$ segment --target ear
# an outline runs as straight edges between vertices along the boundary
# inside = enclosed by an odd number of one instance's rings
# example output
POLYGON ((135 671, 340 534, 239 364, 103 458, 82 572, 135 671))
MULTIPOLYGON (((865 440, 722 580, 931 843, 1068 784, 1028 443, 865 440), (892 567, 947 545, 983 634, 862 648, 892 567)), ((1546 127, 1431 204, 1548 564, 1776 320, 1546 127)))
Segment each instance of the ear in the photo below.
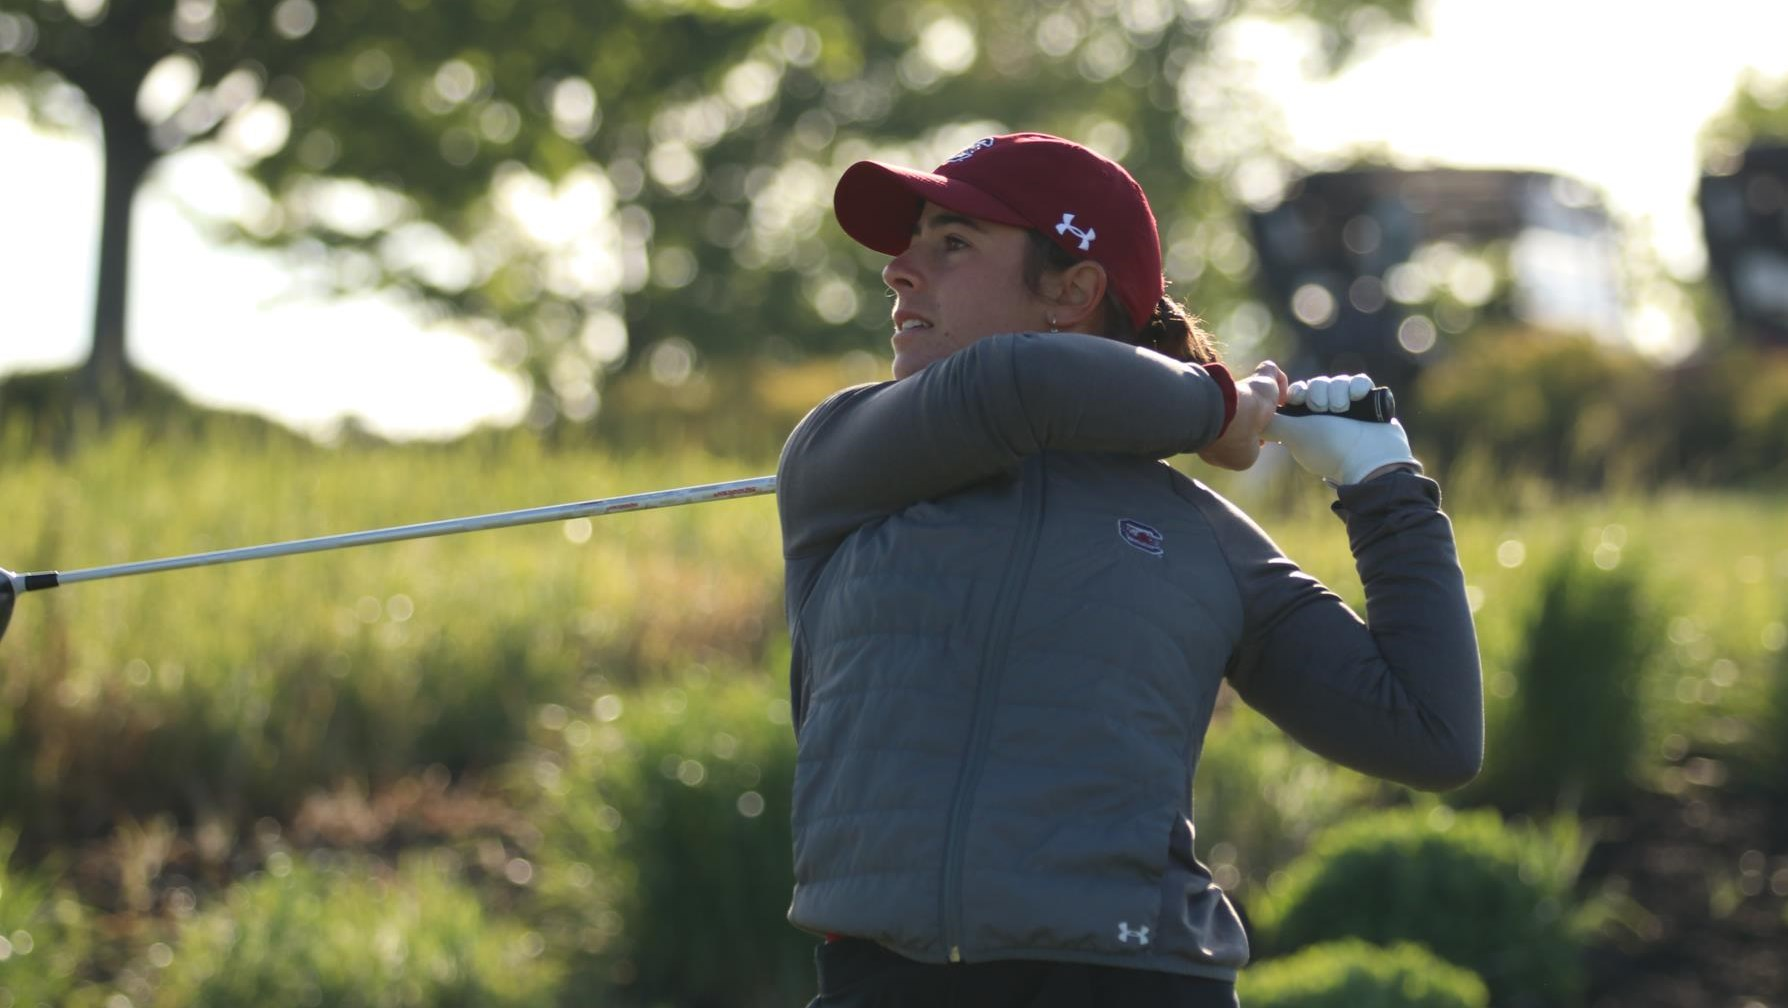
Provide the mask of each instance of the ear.
POLYGON ((1092 332, 1102 320, 1100 316, 1108 287, 1108 277, 1102 265, 1089 260, 1081 260, 1057 274, 1047 288, 1055 310, 1056 321, 1060 328, 1071 331, 1092 332))

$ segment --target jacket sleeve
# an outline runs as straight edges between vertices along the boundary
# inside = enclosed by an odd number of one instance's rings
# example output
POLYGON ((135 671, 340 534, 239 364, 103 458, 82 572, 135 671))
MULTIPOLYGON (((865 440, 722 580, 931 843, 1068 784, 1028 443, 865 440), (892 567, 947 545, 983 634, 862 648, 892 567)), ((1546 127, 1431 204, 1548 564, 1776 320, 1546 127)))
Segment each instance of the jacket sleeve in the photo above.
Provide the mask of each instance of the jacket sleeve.
POLYGON ((1165 457, 1202 448, 1221 434, 1234 410, 1235 386, 1221 366, 1204 367, 1179 362, 1152 351, 1089 335, 1024 333, 990 336, 904 379, 846 389, 821 404, 798 425, 784 446, 778 473, 778 501, 783 523, 785 555, 793 556, 832 545, 865 522, 1013 470, 1022 459, 1049 449, 1165 457))
POLYGON ((1366 597, 1364 621, 1312 577, 1299 570, 1260 533, 1232 545, 1231 565, 1244 595, 1244 635, 1226 674, 1241 697, 1310 750, 1355 770, 1422 789, 1438 790, 1459 786, 1477 774, 1483 759, 1483 707, 1479 653, 1450 523, 1439 507, 1439 488, 1431 479, 1400 471, 1365 483, 1341 487, 1335 510, 1344 520, 1366 597))

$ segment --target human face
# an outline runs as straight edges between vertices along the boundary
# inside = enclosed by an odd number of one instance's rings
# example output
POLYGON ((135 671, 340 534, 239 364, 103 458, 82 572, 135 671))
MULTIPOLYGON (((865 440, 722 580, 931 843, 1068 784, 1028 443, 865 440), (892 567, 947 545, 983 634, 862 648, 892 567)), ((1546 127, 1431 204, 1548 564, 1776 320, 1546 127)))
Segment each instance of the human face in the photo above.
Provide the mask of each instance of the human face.
POLYGON ((895 296, 892 314, 893 377, 900 380, 988 336, 1008 332, 1034 331, 1049 328, 1049 304, 1023 283, 1023 264, 1028 238, 1024 229, 985 220, 970 218, 929 203, 923 207, 910 246, 884 266, 883 279, 895 296))

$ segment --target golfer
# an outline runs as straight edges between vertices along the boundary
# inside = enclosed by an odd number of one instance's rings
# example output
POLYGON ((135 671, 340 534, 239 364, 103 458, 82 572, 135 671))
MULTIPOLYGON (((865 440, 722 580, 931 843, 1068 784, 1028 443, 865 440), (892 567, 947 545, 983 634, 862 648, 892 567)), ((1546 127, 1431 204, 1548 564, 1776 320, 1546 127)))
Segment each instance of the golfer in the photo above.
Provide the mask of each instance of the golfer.
POLYGON ((1270 362, 1234 382, 1193 320, 1164 295, 1157 226, 1145 195, 1122 167, 1072 142, 1043 134, 984 138, 930 173, 863 161, 846 170, 834 193, 835 216, 853 239, 891 257, 882 274, 893 295, 893 380, 839 391, 812 411, 789 437, 778 469, 798 753, 793 812, 795 878, 790 921, 825 938, 818 950, 819 1006, 1230 1006, 1248 943, 1237 912, 1195 856, 1191 784, 1221 682, 1307 747, 1348 767, 1425 789, 1456 787, 1479 769, 1483 712, 1475 638, 1450 526, 1399 425, 1273 413, 1288 396, 1336 413, 1371 384, 1343 376, 1290 386, 1270 362), (1299 462, 1333 484, 1367 599, 1365 621, 1288 558, 1234 505, 1160 461, 1184 452, 1235 470, 1253 465, 1262 439, 1285 441, 1299 462))

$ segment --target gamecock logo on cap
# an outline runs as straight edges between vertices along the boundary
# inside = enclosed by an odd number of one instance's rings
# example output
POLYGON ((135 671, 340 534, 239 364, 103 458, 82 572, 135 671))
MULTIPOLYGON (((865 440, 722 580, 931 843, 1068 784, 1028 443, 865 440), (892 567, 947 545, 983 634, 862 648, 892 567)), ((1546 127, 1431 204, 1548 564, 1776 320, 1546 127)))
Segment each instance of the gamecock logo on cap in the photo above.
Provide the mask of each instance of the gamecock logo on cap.
POLYGON ((957 163, 968 160, 980 151, 992 147, 995 143, 995 137, 985 137, 947 159, 947 163, 957 163))

